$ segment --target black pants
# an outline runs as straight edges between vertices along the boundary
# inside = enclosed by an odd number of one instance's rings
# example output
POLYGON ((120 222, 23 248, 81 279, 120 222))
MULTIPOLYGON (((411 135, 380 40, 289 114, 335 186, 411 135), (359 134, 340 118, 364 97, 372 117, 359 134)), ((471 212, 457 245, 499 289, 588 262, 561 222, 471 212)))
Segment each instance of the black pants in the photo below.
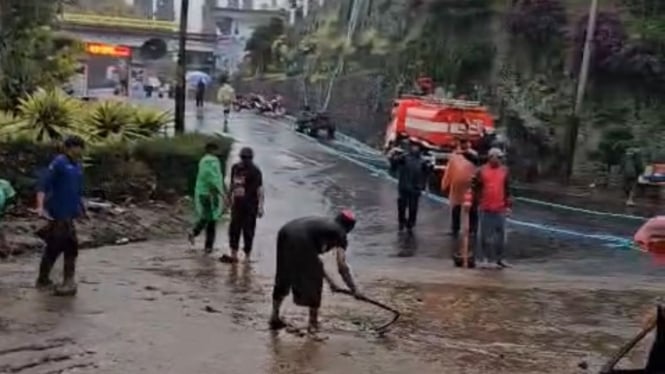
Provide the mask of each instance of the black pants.
POLYGON ((215 243, 217 222, 212 220, 200 219, 196 224, 193 229, 192 234, 194 237, 198 236, 205 228, 205 244, 204 249, 208 250, 212 250, 215 243))
POLYGON ((37 232, 38 236, 44 240, 46 244, 41 261, 39 271, 39 282, 45 282, 49 281, 52 268, 60 255, 64 254, 64 269, 63 274, 65 280, 70 280, 74 278, 75 272, 76 261, 78 254, 78 242, 74 223, 70 220, 58 220, 51 221, 43 228, 37 232))
POLYGON ((198 197, 200 200, 200 205, 202 210, 200 218, 193 228, 192 235, 196 238, 205 228, 205 250, 212 250, 215 243, 217 222, 211 217, 214 217, 214 210, 217 206, 218 202, 218 197, 214 196, 207 196, 203 195, 198 197))
MULTIPOLYGON (((461 227, 461 221, 462 205, 456 205, 452 207, 451 230, 452 234, 456 236, 459 234, 461 227)), ((469 233, 474 236, 477 232, 478 222, 478 212, 477 205, 473 204, 469 211, 469 233)))
POLYGON ((415 226, 417 219, 420 192, 404 191, 399 191, 399 195, 397 203, 398 207, 398 220, 400 228, 405 228, 410 229, 415 226))
POLYGON ((196 107, 203 107, 204 101, 204 99, 203 94, 196 94, 195 101, 196 99, 196 107))
POLYGON ((240 237, 242 236, 243 240, 243 251, 247 254, 251 254, 255 231, 258 208, 241 205, 240 206, 231 208, 231 220, 229 226, 229 245, 232 251, 237 251, 239 248, 240 237))
POLYGON ((282 231, 277 234, 277 261, 275 281, 273 292, 273 300, 280 301, 292 293, 294 304, 300 306, 319 309, 321 303, 324 275, 323 264, 318 256, 318 250, 314 244, 299 238, 295 239, 282 231))

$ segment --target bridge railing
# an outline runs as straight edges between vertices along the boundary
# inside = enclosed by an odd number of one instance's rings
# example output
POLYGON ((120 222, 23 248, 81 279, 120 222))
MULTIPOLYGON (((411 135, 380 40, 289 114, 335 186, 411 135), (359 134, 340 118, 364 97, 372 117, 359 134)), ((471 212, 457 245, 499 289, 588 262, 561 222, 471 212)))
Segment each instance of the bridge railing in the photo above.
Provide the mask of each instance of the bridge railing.
POLYGON ((176 22, 157 20, 135 18, 108 16, 101 16, 92 14, 72 13, 63 13, 60 17, 60 21, 66 23, 83 25, 88 26, 113 27, 124 28, 170 32, 174 32, 178 30, 178 26, 176 22))

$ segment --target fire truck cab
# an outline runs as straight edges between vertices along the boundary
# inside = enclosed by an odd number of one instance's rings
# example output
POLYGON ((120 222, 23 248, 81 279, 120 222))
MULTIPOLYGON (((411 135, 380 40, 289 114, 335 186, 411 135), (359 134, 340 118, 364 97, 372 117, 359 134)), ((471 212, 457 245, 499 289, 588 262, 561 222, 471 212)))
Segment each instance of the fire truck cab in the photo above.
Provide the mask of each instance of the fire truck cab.
POLYGON ((420 144, 424 158, 430 162, 437 174, 441 174, 445 169, 449 157, 458 145, 458 139, 462 137, 477 145, 486 130, 494 128, 494 119, 485 107, 478 102, 473 101, 437 98, 430 96, 402 96, 394 102, 391 120, 386 130, 385 149, 386 154, 391 155, 406 151, 402 149, 403 141, 407 140, 420 144))

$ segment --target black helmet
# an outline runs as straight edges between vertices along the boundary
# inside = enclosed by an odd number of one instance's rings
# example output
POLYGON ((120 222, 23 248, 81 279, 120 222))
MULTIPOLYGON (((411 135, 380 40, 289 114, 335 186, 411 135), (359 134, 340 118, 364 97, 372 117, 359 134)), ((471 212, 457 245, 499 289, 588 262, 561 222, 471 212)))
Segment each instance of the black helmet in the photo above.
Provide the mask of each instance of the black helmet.
POLYGON ((347 233, 353 230, 355 226, 356 222, 355 216, 351 210, 345 209, 340 211, 335 218, 335 221, 344 228, 347 233))
POLYGON ((244 147, 240 150, 240 154, 239 155, 241 159, 253 159, 254 153, 251 147, 244 147))

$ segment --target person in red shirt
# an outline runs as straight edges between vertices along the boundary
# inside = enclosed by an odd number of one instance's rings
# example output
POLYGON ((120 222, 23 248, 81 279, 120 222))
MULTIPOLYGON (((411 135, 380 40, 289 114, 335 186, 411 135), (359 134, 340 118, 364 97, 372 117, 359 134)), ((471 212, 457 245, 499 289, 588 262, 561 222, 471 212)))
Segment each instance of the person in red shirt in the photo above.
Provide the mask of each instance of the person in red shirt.
POLYGON ((480 235, 481 259, 479 267, 484 268, 504 268, 509 267, 503 258, 504 252, 506 216, 511 210, 510 177, 508 169, 502 162, 503 152, 498 148, 491 148, 488 154, 488 162, 479 169, 473 180, 473 187, 474 197, 477 201, 480 213, 480 235))

